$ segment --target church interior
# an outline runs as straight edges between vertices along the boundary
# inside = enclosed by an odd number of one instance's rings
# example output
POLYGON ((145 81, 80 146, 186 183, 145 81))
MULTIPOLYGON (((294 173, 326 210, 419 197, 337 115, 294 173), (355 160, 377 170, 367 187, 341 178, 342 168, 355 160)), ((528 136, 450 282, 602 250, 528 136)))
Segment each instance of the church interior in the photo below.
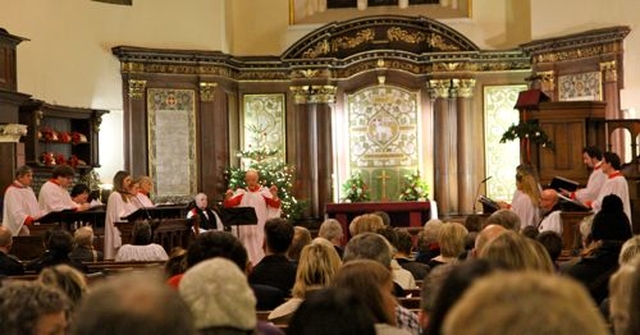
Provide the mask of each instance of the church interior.
MULTIPOLYGON (((325 219, 337 219, 344 234, 338 242, 343 248, 354 234, 351 225, 368 212, 385 211, 395 227, 409 231, 415 252, 429 220, 464 223, 476 218, 485 222, 496 209, 516 207, 514 193, 520 192, 520 166, 532 169, 542 209, 545 189, 560 176, 587 188, 600 164, 586 164, 587 146, 617 155, 620 167, 605 154, 603 162, 623 172, 625 183, 631 233, 640 231, 640 78, 633 74, 640 72, 639 3, 635 1, 551 0, 120 0, 4 0, 0 18, 0 188, 10 187, 24 164, 33 170, 32 187, 36 196, 58 165, 75 167, 75 181, 85 183, 104 204, 119 187, 114 177, 123 169, 132 177, 148 176, 153 188, 149 197, 158 207, 129 215, 130 223, 115 223, 125 244, 135 240, 136 221, 150 219, 154 240, 170 252, 174 246, 186 247, 199 237, 176 204, 196 204, 201 193, 218 221, 235 220, 222 209, 244 203, 253 191, 245 177, 257 169, 264 192, 262 205, 280 207, 283 217, 318 236, 325 219)), ((566 209, 561 212, 561 258, 568 261, 583 254, 582 225, 592 212, 566 209)), ((48 224, 30 226, 31 236, 13 236, 13 251, 26 260, 47 251, 41 244, 48 224)), ((84 222, 106 222, 93 212, 79 213, 71 220, 59 215, 48 219, 73 232, 84 222)), ((402 299, 409 310, 420 309, 423 274, 402 299)), ((126 263, 90 263, 89 270, 122 271, 126 263)), ((97 250, 110 243, 107 230, 94 225, 97 250)), ((238 225, 230 231, 239 237, 248 231, 238 225)), ((250 261, 258 264, 259 258, 247 245, 250 261)), ((575 193, 568 192, 566 201, 572 203, 575 193)))

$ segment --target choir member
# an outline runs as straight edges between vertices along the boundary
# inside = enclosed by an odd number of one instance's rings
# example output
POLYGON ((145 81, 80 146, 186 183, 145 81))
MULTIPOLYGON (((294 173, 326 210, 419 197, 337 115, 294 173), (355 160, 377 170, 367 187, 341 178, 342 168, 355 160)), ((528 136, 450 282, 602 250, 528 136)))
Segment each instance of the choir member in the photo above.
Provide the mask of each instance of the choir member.
POLYGON ((547 189, 542 192, 541 198, 540 205, 544 213, 542 219, 538 228, 540 232, 549 231, 553 231, 562 237, 563 229, 561 214, 561 210, 559 204, 559 198, 557 192, 553 189, 547 189))
POLYGON ((90 194, 90 190, 88 186, 84 184, 80 183, 77 184, 72 187, 70 195, 72 199, 77 205, 81 205, 87 203, 88 203, 89 198, 90 194))
POLYGON ((150 200, 149 196, 153 188, 153 182, 151 178, 147 176, 141 176, 135 179, 135 183, 137 186, 136 198, 137 198, 140 207, 155 207, 154 203, 150 200))
POLYGON ((264 256, 264 251, 262 247, 264 239, 264 225, 269 218, 279 217, 281 214, 281 202, 277 194, 278 188, 274 185, 269 188, 263 187, 258 183, 259 179, 258 171, 250 170, 245 174, 246 189, 228 190, 225 195, 224 206, 228 208, 237 206, 252 207, 255 209, 258 220, 258 224, 254 226, 249 225, 238 227, 240 239, 243 244, 247 249, 250 261, 256 265, 264 256))
POLYGON ((540 190, 535 178, 532 174, 526 173, 522 170, 518 170, 516 174, 516 185, 517 189, 514 194, 512 202, 510 205, 503 202, 498 203, 502 209, 509 208, 517 214, 521 222, 521 229, 527 226, 536 226, 539 221, 539 206, 540 190))
POLYGON ((601 189, 596 200, 590 205, 596 213, 602 208, 602 201, 607 195, 614 194, 618 196, 622 200, 624 212, 630 220, 628 221, 632 224, 631 208, 627 181, 620 170, 621 166, 621 162, 619 156, 612 152, 607 152, 603 154, 602 171, 608 176, 601 189))
POLYGON ((208 198, 206 194, 202 193, 199 193, 194 197, 195 207, 187 213, 187 218, 189 219, 198 215, 200 219, 199 223, 199 227, 200 233, 205 232, 209 230, 217 230, 224 231, 224 226, 220 218, 216 212, 208 206, 208 198))
POLYGON ((596 147, 587 147, 583 149, 583 161, 586 166, 592 170, 585 188, 579 189, 574 192, 569 192, 563 189, 561 190, 562 194, 583 203, 592 202, 598 197, 599 192, 607 178, 607 176, 602 169, 602 152, 596 147))
POLYGON ((73 169, 67 165, 57 165, 53 171, 52 178, 50 179, 41 187, 38 200, 42 214, 45 215, 51 212, 56 212, 64 210, 74 210, 83 211, 90 208, 89 204, 77 205, 72 199, 67 189, 72 184, 75 173, 73 169))
POLYGON ((33 174, 31 169, 27 166, 22 166, 16 170, 16 179, 7 189, 4 195, 2 224, 10 231, 13 236, 24 235, 29 235, 29 231, 28 226, 32 224, 35 220, 41 216, 40 208, 34 192, 30 186, 32 182, 33 174))
POLYGON ((121 234, 117 227, 115 227, 115 222, 121 221, 121 218, 130 214, 138 209, 137 201, 132 200, 136 197, 132 192, 133 184, 133 180, 130 174, 125 171, 118 171, 114 177, 113 184, 113 191, 109 197, 107 206, 105 222, 104 245, 104 260, 114 259, 117 249, 122 245, 121 234))

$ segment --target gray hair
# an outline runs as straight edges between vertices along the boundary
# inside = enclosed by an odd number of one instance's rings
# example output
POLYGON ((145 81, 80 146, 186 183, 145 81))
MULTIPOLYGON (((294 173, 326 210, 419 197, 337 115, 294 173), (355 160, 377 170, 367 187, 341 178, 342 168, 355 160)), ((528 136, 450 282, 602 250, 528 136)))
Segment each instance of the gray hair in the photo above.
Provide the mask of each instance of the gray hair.
POLYGON ((76 245, 81 246, 91 246, 93 245, 94 235, 93 229, 89 226, 83 226, 75 231, 74 234, 74 241, 76 245))
POLYGON ((520 231, 521 221, 520 217, 514 212, 512 210, 504 209, 500 209, 489 216, 489 217, 484 225, 486 227, 487 225, 494 224, 502 226, 507 229, 512 231, 519 232, 520 231))
POLYGON ((334 219, 327 219, 320 225, 318 236, 326 239, 332 241, 337 238, 341 238, 344 234, 342 226, 338 220, 334 219))
POLYGON ((388 241, 380 235, 373 233, 362 233, 351 239, 348 243, 345 250, 343 259, 344 263, 355 260, 362 259, 367 259, 377 261, 387 268, 390 267, 392 258, 391 247, 388 241))
POLYGON ((438 241, 438 237, 441 229, 443 225, 442 221, 438 219, 432 219, 428 221, 424 225, 423 229, 424 235, 424 240, 428 243, 437 243, 438 241))
POLYGON ((632 263, 631 262, 640 252, 640 235, 635 235, 624 243, 621 249, 618 262, 620 266, 632 263))

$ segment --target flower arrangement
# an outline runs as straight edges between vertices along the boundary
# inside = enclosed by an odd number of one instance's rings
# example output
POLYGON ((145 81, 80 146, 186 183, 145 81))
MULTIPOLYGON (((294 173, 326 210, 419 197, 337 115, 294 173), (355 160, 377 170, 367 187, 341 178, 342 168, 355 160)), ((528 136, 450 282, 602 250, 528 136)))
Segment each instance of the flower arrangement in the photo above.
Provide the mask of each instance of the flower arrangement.
POLYGON ((420 173, 417 169, 414 173, 403 175, 403 190, 399 196, 399 200, 404 201, 425 201, 428 197, 428 193, 429 189, 427 184, 421 180, 420 173))
POLYGON ((371 199, 368 186, 365 182, 360 172, 356 172, 351 175, 346 181, 343 185, 343 190, 345 194, 343 200, 346 202, 353 202, 351 203, 368 201, 371 199))
POLYGON ((542 146, 543 148, 554 149, 554 145, 547 135, 537 122, 531 120, 521 122, 518 124, 512 124, 505 132, 500 140, 500 143, 505 143, 508 141, 513 141, 517 139, 530 141, 531 142, 542 146))

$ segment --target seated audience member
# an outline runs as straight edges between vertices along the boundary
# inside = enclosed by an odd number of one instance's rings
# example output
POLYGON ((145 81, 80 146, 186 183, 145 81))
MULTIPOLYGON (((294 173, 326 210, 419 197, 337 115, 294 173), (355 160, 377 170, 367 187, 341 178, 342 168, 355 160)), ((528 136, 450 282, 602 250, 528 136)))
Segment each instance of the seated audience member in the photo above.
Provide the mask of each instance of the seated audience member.
POLYGON ((150 225, 144 221, 138 221, 133 225, 132 236, 132 243, 123 245, 118 250, 114 261, 121 262, 148 261, 164 261, 168 260, 168 255, 162 246, 152 242, 152 233, 150 225))
POLYGON ((59 289, 66 294, 70 301, 72 310, 79 304, 82 298, 87 291, 87 282, 84 274, 73 268, 65 264, 61 264, 55 266, 46 268, 42 270, 38 277, 38 282, 44 285, 59 289))
POLYGON ((640 271, 638 270, 640 266, 638 262, 635 262, 636 270, 633 276, 631 285, 630 302, 628 306, 628 312, 629 318, 627 326, 628 328, 626 334, 640 334, 640 271))
POLYGON ((437 219, 430 219, 425 225, 422 232, 418 236, 418 252, 416 257, 416 261, 427 264, 431 259, 436 257, 440 255, 440 247, 438 243, 438 238, 443 222, 437 219))
POLYGON ((310 244, 312 240, 311 235, 308 229, 300 226, 295 226, 293 239, 291 245, 288 250, 287 254, 287 258, 297 265, 299 260, 302 249, 306 246, 310 244))
POLYGON ((187 270, 180 283, 179 290, 181 296, 190 309, 193 317, 194 323, 200 334, 253 334, 257 326, 256 309, 256 299, 241 269, 225 258, 213 258, 199 263, 187 270))
POLYGON ((640 254, 640 235, 636 235, 629 239, 622 245, 620 254, 618 260, 619 265, 629 264, 636 256, 640 254))
POLYGON ((138 273, 129 273, 111 278, 95 286, 83 299, 77 311, 73 331, 73 335, 109 335, 116 334, 139 335, 171 335, 176 334, 193 335, 197 334, 189 309, 176 291, 172 290, 162 283, 161 275, 153 272, 140 272, 138 273))
POLYGON ((391 226, 391 218, 387 212, 383 211, 377 211, 370 213, 381 218, 384 226, 391 226))
POLYGON ((270 313, 268 317, 269 321, 287 324, 293 314, 304 300, 315 292, 331 285, 333 280, 341 265, 340 259, 331 245, 323 243, 315 242, 304 247, 302 250, 296 274, 296 281, 293 287, 293 297, 270 313))
POLYGON ((20 275, 24 274, 24 266, 18 259, 11 255, 9 253, 13 243, 13 239, 11 231, 4 226, 0 226, 0 276, 5 276, 20 275))
MULTIPOLYGON (((372 260, 377 262, 390 271, 392 258, 391 249, 388 242, 380 235, 373 233, 362 233, 349 241, 346 247, 344 257, 344 264, 358 260, 372 260)), ((420 328, 417 316, 412 312, 396 303, 395 311, 396 323, 400 328, 405 329, 416 335, 420 333, 420 328)), ((405 295, 404 290, 396 283, 392 281, 392 289, 396 296, 401 297, 405 295)))
POLYGON ((534 226, 525 226, 521 231, 520 233, 524 236, 534 240, 536 240, 540 232, 539 228, 538 228, 534 226))
POLYGON ((638 274, 640 264, 640 257, 637 257, 625 263, 621 263, 619 269, 611 277, 609 284, 609 289, 608 314, 614 335, 636 334, 629 331, 629 322, 632 317, 631 312, 631 304, 633 299, 637 299, 638 296, 633 294, 633 285, 634 279, 638 274))
POLYGON ((474 232, 479 232, 482 228, 482 218, 481 216, 476 214, 472 214, 472 215, 467 216, 463 224, 468 231, 469 233, 474 232))
POLYGON ((89 226, 85 226, 78 229, 74 232, 74 247, 69 256, 72 259, 78 262, 97 262, 103 260, 103 254, 101 251, 97 251, 94 247, 94 234, 93 229, 89 226))
POLYGON ((413 246, 413 242, 410 234, 405 229, 401 229, 396 231, 398 238, 395 246, 396 250, 395 259, 401 267, 409 271, 416 280, 423 280, 428 274, 430 269, 428 265, 415 261, 411 260, 411 254, 413 246))
POLYGON ((560 256, 562 252, 562 237, 553 231, 546 231, 539 234, 536 240, 541 243, 544 247, 548 253, 553 263, 556 270, 558 270, 558 266, 557 261, 560 256))
POLYGON ((181 247, 174 247, 169 254, 169 258, 166 263, 164 268, 167 279, 177 275, 182 274, 187 270, 187 251, 181 247))
POLYGON ((335 279, 334 284, 337 288, 347 289, 354 293, 358 298, 362 300, 374 317, 376 330, 376 335, 393 334, 410 334, 408 331, 397 327, 397 322, 394 316, 395 298, 391 293, 393 286, 393 282, 391 272, 385 267, 378 262, 370 260, 363 259, 352 261, 345 263, 335 279))
POLYGON ((254 267, 249 277, 249 282, 253 284, 260 284, 278 288, 288 296, 295 282, 296 272, 296 267, 287 259, 286 254, 292 242, 294 231, 293 225, 285 220, 278 218, 267 220, 264 227, 265 237, 265 252, 266 256, 254 267))
POLYGON ((202 193, 199 193, 194 197, 195 207, 188 212, 187 217, 189 219, 196 216, 199 218, 199 232, 203 232, 211 230, 217 230, 221 231, 226 230, 220 218, 217 213, 213 209, 208 206, 208 198, 206 194, 202 193))
POLYGON ((337 288, 320 290, 317 294, 310 296, 302 303, 293 316, 288 328, 287 334, 292 335, 320 335, 324 334, 341 335, 376 335, 374 319, 367 306, 354 294, 349 290, 337 288))
POLYGON ((492 224, 499 225, 507 229, 512 231, 519 232, 521 227, 521 220, 519 216, 511 210, 505 209, 500 209, 490 215, 484 223, 484 227, 492 224))
POLYGON ((321 225, 319 229, 318 236, 325 239, 329 241, 333 244, 336 251, 341 259, 343 255, 342 241, 344 234, 342 226, 338 220, 332 219, 326 219, 321 225))
POLYGON ((563 228, 561 216, 561 209, 557 192, 553 189, 545 189, 541 195, 540 205, 542 212, 542 217, 538 228, 540 232, 549 231, 553 231, 562 237, 563 228))
POLYGON ((445 280, 451 272, 459 264, 446 264, 434 268, 424 280, 421 290, 420 296, 421 300, 420 304, 419 321, 420 325, 423 330, 422 334, 427 335, 424 331, 428 327, 433 304, 434 306, 435 297, 438 296, 438 292, 441 290, 445 280))
POLYGON ((582 286, 569 279, 561 277, 532 272, 516 272, 510 273, 498 272, 480 279, 469 288, 459 301, 449 312, 445 320, 442 334, 449 335, 510 334, 529 335, 548 334, 567 335, 579 334, 590 335, 608 335, 604 320, 582 286))
POLYGON ((579 261, 565 269, 565 273, 583 283, 588 289, 595 301, 599 304, 608 296, 608 284, 610 277, 618 268, 618 261, 622 245, 627 240, 632 237, 629 221, 623 210, 622 200, 615 195, 609 195, 603 199, 601 211, 596 214, 593 220, 591 234, 591 245, 583 251, 579 261))
POLYGON ((80 205, 86 204, 89 203, 90 190, 88 186, 86 184, 80 183, 76 183, 72 188, 70 194, 71 198, 75 204, 80 205))
POLYGON ((478 257, 484 247, 491 241, 501 234, 507 231, 507 229, 499 225, 492 224, 487 226, 479 233, 477 239, 476 237, 473 253, 474 257, 478 257))
POLYGON ((397 253, 398 237, 397 232, 390 226, 386 226, 376 232, 386 238, 390 245, 392 256, 391 264, 390 264, 395 284, 396 282, 403 290, 407 290, 416 288, 415 279, 411 272, 401 267, 397 260, 395 258, 395 254, 397 253))
POLYGON ((427 325, 424 330, 423 334, 436 335, 442 334, 442 327, 448 313, 456 303, 472 285, 477 280, 494 272, 496 268, 492 264, 485 260, 479 259, 473 259, 453 266, 451 270, 445 278, 443 278, 441 286, 430 301, 430 310, 427 325))
POLYGON ((356 236, 359 234, 367 232, 372 232, 374 233, 380 229, 384 228, 384 223, 380 216, 372 214, 364 214, 353 219, 349 226, 349 231, 352 237, 356 236))
POLYGON ((83 272, 87 272, 87 267, 81 263, 71 259, 68 254, 72 251, 73 242, 73 238, 69 232, 59 229, 50 229, 44 236, 44 242, 46 250, 44 254, 38 258, 27 264, 26 269, 40 273, 44 268, 61 264, 67 264, 83 272))
POLYGON ((150 194, 153 189, 153 181, 150 177, 146 176, 139 176, 134 180, 134 184, 137 185, 137 191, 135 196, 138 201, 138 206, 142 208, 155 207, 154 203, 150 199, 150 194))
POLYGON ((56 288, 45 286, 37 282, 14 281, 16 282, 4 283, 0 290, 0 319, 1 331, 2 335, 51 334, 60 335, 68 333, 70 310, 70 302, 63 292, 56 288))
POLYGON ((441 229, 438 238, 438 243, 440 246, 440 255, 433 258, 428 264, 432 268, 433 268, 439 265, 458 262, 458 258, 465 250, 464 245, 466 236, 468 232, 462 224, 454 222, 444 223, 441 229))
POLYGON ((484 259, 510 270, 514 270, 518 271, 523 270, 540 271, 546 273, 554 273, 554 268, 550 257, 544 248, 536 241, 525 237, 513 231, 506 231, 489 242, 484 246, 479 254, 480 258, 484 259))

